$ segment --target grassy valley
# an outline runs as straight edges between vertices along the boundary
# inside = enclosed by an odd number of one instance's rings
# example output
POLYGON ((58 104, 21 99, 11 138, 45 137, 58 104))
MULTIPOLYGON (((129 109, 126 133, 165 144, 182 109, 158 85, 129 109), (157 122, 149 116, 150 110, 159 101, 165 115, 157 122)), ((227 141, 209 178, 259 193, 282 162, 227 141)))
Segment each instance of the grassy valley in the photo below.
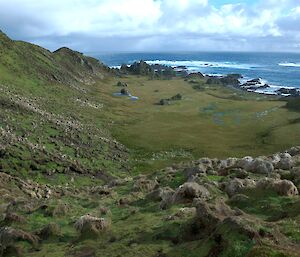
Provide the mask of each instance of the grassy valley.
POLYGON ((217 84, 207 83, 208 77, 177 77, 170 73, 156 76, 130 70, 123 72, 109 68, 97 60, 66 48, 51 52, 38 46, 9 39, 4 33, 0 33, 0 213, 0 256, 54 256, 90 257, 97 256, 170 256, 225 257, 284 256, 289 257, 300 256, 300 201, 298 193, 300 186, 300 149, 295 145, 300 145, 300 115, 297 98, 289 100, 247 92, 217 84), (128 94, 118 94, 122 89, 139 99, 133 98, 128 94))

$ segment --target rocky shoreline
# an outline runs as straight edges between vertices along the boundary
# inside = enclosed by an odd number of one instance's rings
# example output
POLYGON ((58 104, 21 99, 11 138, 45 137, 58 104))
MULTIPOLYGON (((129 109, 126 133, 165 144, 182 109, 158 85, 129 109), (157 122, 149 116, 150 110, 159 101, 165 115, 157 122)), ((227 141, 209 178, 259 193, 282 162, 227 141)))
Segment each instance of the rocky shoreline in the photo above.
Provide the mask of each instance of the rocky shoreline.
MULTIPOLYGON (((214 83, 219 84, 223 84, 227 86, 232 86, 236 88, 250 92, 254 92, 255 93, 272 95, 296 97, 300 96, 300 89, 290 87, 286 87, 282 86, 275 90, 271 90, 272 86, 268 84, 261 78, 255 78, 243 81, 243 76, 240 74, 230 74, 219 76, 202 74, 202 77, 207 77, 210 85, 214 83)), ((201 72, 193 73, 189 72, 187 66, 178 66, 172 68, 180 75, 184 75, 185 77, 189 77, 193 74, 198 74, 201 72)))

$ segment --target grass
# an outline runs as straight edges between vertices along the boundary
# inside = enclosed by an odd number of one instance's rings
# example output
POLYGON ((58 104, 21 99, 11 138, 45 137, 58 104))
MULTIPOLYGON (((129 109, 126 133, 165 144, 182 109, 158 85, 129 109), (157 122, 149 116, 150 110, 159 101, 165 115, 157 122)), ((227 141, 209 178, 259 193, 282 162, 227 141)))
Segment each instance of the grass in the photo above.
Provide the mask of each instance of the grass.
MULTIPOLYGON (((158 80, 146 80, 142 78, 130 77, 122 80, 127 83, 132 94, 140 97, 139 101, 133 102, 123 97, 108 100, 112 103, 110 110, 115 123, 112 127, 113 135, 130 148, 135 150, 142 156, 152 152, 167 152, 179 149, 192 154, 195 159, 202 156, 215 157, 242 156, 249 154, 256 156, 284 149, 300 141, 298 133, 300 123, 290 124, 290 120, 299 118, 299 114, 284 108, 285 102, 277 101, 271 98, 244 93, 215 86, 211 86, 204 91, 198 92, 193 89, 187 81, 176 79, 166 81, 158 80), (167 106, 160 106, 155 104, 162 98, 167 98, 178 93, 183 94, 183 100, 174 102, 167 106), (234 99, 240 93, 242 97, 234 99)), ((103 92, 109 97, 119 89, 113 86, 107 90, 103 87, 103 92)))
MULTIPOLYGON (((8 133, 0 137, 0 171, 14 175, 24 180, 29 179, 39 183, 76 189, 73 193, 42 200, 26 198, 15 184, 8 182, 2 184, 1 215, 9 201, 15 200, 14 210, 26 218, 26 223, 14 224, 15 227, 34 232, 53 222, 61 227, 61 236, 54 239, 44 240, 36 250, 28 244, 20 243, 24 249, 24 256, 52 256, 83 256, 87 252, 99 256, 122 256, 126 257, 143 256, 206 256, 219 245, 210 237, 196 240, 181 240, 186 227, 192 224, 191 217, 175 220, 165 220, 169 216, 177 213, 184 205, 174 205, 166 210, 160 210, 159 203, 149 200, 144 193, 132 192, 134 181, 130 181, 121 186, 114 188, 112 196, 91 195, 86 192, 92 186, 100 186, 110 181, 112 177, 125 178, 147 173, 153 180, 156 176, 162 185, 176 189, 187 180, 181 169, 170 178, 161 170, 173 163, 196 159, 204 156, 223 158, 231 156, 260 155, 279 151, 300 143, 299 130, 299 113, 297 108, 285 108, 286 102, 275 98, 243 92, 215 85, 206 85, 204 80, 198 79, 195 84, 180 78, 168 80, 151 80, 147 77, 133 76, 118 78, 102 70, 105 77, 88 84, 79 83, 75 77, 90 78, 80 63, 73 64, 73 55, 69 55, 67 50, 54 54, 38 47, 22 42, 5 41, 6 47, 2 44, 4 35, 0 34, 0 91, 0 127, 8 133), (81 240, 73 225, 75 220, 88 213, 112 219, 112 229, 95 240, 81 240), (119 80, 128 84, 128 90, 134 95, 139 97, 139 101, 132 101, 127 97, 117 97, 112 94, 120 90, 116 85, 119 80), (180 93, 184 98, 165 106, 156 105, 160 99, 166 99, 180 93), (53 211, 63 203, 67 205, 67 210, 61 215, 53 215, 53 211), (28 205, 33 203, 38 206, 47 204, 47 208, 28 212, 28 205), (117 203, 122 198, 130 198, 129 204, 122 206, 117 203), (100 207, 108 207, 112 214, 100 214, 100 207), (124 144, 126 148, 116 143, 115 139, 124 144), (37 109, 30 109, 26 103, 29 103, 37 109), (54 77, 61 79, 52 81, 54 77)), ((248 192, 249 200, 233 205, 266 222, 283 214, 288 215, 277 224, 280 231, 294 243, 299 243, 299 201, 295 198, 280 197, 271 192, 262 195, 258 192, 248 192)), ((253 241, 224 224, 218 231, 226 240, 220 257, 242 257, 249 253, 253 256, 264 256, 265 252, 278 256, 285 256, 272 249, 253 249, 253 241)), ((224 178, 219 176, 207 176, 203 183, 219 182, 224 178)), ((215 188, 214 197, 221 196, 222 192, 215 188)))

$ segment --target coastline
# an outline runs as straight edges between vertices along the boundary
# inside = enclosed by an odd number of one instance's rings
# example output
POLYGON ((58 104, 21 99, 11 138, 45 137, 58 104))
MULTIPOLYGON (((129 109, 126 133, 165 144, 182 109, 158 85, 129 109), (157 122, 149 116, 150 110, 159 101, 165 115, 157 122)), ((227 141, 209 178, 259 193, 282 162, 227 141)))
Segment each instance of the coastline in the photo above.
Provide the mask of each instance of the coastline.
POLYGON ((247 53, 215 52, 191 52, 187 53, 177 52, 168 53, 152 52, 129 53, 120 54, 116 53, 94 55, 99 59, 111 67, 120 69, 120 65, 125 64, 130 65, 135 62, 142 60, 151 65, 164 65, 176 69, 184 66, 189 73, 201 72, 203 74, 211 76, 225 76, 228 74, 241 74, 243 77, 241 84, 254 79, 260 78, 265 83, 255 90, 250 88, 248 91, 270 95, 278 95, 276 91, 282 89, 280 95, 284 96, 293 95, 283 89, 291 90, 293 89, 300 90, 300 79, 299 75, 300 69, 300 55, 287 53, 257 53, 251 52, 247 53), (269 85, 269 88, 261 88, 265 84, 269 85))
MULTIPOLYGON (((221 74, 209 73, 202 73, 200 69, 197 69, 183 65, 173 66, 175 65, 162 64, 162 61, 157 60, 155 61, 145 61, 149 66, 153 67, 154 71, 157 72, 157 67, 161 67, 159 69, 163 70, 164 67, 168 67, 172 69, 178 77, 186 78, 191 75, 196 74, 201 74, 202 78, 212 79, 218 82, 218 80, 225 80, 230 77, 231 81, 233 77, 233 84, 230 84, 221 82, 224 86, 247 92, 272 96, 285 97, 300 97, 300 88, 289 86, 275 85, 268 82, 267 80, 260 77, 253 77, 255 78, 247 77, 241 73, 234 74, 228 73, 221 74)), ((113 65, 109 67, 113 69, 121 70, 123 65, 113 65)), ((202 62, 206 66, 211 66, 211 64, 202 62)), ((124 64, 128 67, 134 63, 129 64, 124 64)))

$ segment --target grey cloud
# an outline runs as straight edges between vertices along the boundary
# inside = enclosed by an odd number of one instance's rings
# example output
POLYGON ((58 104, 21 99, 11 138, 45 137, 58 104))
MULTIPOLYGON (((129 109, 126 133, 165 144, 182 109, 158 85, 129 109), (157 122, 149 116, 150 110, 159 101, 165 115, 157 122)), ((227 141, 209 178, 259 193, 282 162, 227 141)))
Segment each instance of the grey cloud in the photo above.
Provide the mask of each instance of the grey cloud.
POLYGON ((179 0, 155 0, 152 6, 149 0, 142 0, 153 8, 150 14, 146 16, 148 10, 144 10, 145 17, 139 17, 138 9, 136 13, 131 10, 118 10, 118 12, 111 12, 112 8, 119 8, 118 4, 112 7, 112 3, 126 2, 138 3, 133 0, 128 1, 122 0, 77 0, 75 4, 70 6, 71 0, 60 1, 56 0, 50 1, 27 0, 26 2, 20 0, 0 1, 0 28, 13 38, 32 42, 53 50, 62 46, 67 46, 84 52, 107 51, 151 51, 174 50, 193 50, 198 51, 207 50, 264 51, 299 51, 300 27, 300 15, 292 14, 292 10, 299 6, 299 0, 265 0, 255 5, 237 4, 217 9, 210 4, 206 5, 195 0, 189 0, 184 8, 179 8, 174 3, 179 0), (97 9, 109 11, 97 16, 97 9), (159 8, 156 13, 155 8, 159 8))

